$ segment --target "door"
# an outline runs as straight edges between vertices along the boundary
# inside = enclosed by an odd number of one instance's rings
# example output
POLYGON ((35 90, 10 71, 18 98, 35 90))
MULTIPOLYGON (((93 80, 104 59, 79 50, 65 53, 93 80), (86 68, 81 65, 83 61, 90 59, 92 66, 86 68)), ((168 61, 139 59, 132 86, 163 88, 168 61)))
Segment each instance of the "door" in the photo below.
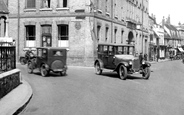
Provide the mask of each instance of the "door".
POLYGON ((52 45, 52 43, 51 34, 43 34, 42 37, 42 45, 40 46, 45 47, 51 47, 52 45))

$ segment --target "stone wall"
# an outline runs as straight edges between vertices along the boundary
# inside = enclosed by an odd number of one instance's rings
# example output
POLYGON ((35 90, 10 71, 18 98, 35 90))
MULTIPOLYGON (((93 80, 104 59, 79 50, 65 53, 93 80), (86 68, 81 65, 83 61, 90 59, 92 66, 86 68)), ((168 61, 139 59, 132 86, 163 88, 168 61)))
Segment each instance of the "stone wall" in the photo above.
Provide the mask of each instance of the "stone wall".
POLYGON ((22 80, 20 70, 16 69, 6 72, 5 72, 1 74, 0 75, 0 99, 3 97, 19 85, 21 84, 21 78, 22 80))

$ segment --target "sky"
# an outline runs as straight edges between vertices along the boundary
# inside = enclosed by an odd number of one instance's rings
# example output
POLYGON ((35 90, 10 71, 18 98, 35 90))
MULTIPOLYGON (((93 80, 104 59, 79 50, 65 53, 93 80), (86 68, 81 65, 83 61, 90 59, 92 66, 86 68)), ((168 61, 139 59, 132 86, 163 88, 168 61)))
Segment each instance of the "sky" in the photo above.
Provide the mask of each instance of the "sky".
POLYGON ((163 17, 164 15, 165 19, 170 15, 170 21, 172 25, 178 25, 179 21, 182 24, 184 24, 184 0, 149 0, 149 15, 151 16, 152 12, 156 17, 156 20, 158 24, 162 22, 163 17))

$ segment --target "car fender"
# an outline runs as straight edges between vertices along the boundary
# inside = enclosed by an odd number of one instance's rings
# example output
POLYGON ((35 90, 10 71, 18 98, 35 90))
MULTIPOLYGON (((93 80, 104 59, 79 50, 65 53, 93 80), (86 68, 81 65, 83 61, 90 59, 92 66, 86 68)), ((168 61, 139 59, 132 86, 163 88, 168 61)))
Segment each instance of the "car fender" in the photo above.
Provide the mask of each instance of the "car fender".
POLYGON ((97 59, 94 64, 94 67, 96 63, 99 62, 100 64, 101 69, 104 69, 104 64, 102 60, 98 59, 97 59))
POLYGON ((113 70, 116 71, 117 71, 120 66, 120 65, 124 65, 125 67, 129 66, 128 62, 121 62, 117 65, 119 66, 115 66, 117 67, 113 70))
POLYGON ((151 65, 152 64, 148 62, 144 62, 146 63, 142 65, 145 67, 150 67, 151 65))
POLYGON ((44 66, 46 69, 47 70, 49 70, 49 66, 47 65, 48 64, 42 63, 40 67, 44 66))

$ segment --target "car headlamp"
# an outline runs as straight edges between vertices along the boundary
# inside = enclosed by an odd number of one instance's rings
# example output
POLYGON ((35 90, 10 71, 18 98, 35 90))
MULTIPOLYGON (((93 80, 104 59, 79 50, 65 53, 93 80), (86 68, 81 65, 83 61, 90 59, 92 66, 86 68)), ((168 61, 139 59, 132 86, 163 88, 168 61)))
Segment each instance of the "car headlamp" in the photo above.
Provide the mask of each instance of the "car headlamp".
POLYGON ((142 64, 145 64, 145 61, 143 59, 142 64))
POLYGON ((132 61, 129 61, 129 65, 132 65, 132 61))

